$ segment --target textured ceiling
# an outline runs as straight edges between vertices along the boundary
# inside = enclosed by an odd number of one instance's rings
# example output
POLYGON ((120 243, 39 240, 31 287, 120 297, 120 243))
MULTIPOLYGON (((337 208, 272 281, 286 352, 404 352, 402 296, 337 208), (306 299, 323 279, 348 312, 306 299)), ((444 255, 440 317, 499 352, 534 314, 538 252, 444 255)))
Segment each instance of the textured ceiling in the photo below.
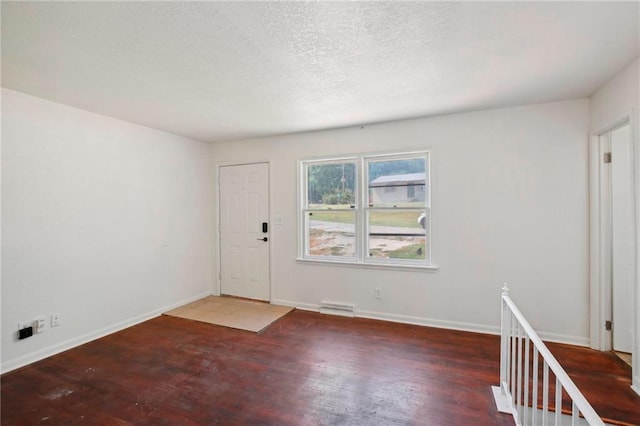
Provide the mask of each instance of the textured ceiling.
POLYGON ((209 142, 338 127, 422 116, 575 98, 588 96, 616 72, 640 55, 639 2, 177 2, 2 2, 2 86, 76 107, 209 142))

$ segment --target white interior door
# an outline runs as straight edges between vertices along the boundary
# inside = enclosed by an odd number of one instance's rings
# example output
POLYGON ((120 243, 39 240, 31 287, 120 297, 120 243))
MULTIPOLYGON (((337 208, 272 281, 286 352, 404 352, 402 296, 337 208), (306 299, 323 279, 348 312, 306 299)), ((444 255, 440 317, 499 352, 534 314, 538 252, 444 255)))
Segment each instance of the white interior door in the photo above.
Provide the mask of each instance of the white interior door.
POLYGON ((220 218, 220 273, 222 294, 262 300, 270 300, 269 266, 270 250, 268 222, 269 211, 268 174, 268 163, 220 167, 220 202, 219 206, 220 218))
POLYGON ((632 183, 630 141, 630 126, 626 125, 611 132, 610 137, 612 158, 611 165, 611 199, 612 253, 612 308, 613 330, 612 343, 615 351, 632 353, 633 329, 633 293, 632 286, 634 259, 633 247, 634 243, 632 197, 631 191, 632 183))

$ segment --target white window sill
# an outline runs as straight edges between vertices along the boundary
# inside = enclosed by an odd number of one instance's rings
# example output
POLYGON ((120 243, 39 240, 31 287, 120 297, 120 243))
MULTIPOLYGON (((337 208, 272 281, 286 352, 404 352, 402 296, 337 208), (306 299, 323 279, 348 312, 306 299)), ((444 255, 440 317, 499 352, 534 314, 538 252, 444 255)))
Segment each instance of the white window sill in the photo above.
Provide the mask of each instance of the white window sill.
POLYGON ((302 258, 298 258, 295 260, 299 263, 319 265, 337 266, 346 267, 356 267, 368 269, 378 269, 395 270, 412 271, 431 272, 435 272, 439 270, 439 266, 435 265, 414 265, 397 263, 393 264, 383 263, 345 261, 333 260, 314 259, 302 258))

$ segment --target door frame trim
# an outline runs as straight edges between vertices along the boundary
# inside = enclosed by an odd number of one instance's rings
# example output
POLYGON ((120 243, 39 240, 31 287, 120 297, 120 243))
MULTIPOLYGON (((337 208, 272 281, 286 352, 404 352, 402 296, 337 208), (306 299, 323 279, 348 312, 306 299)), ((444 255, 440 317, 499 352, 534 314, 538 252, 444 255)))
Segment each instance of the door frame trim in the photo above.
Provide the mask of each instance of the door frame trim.
MULTIPOLYGON (((603 193, 601 189, 601 182, 604 177, 603 172, 602 153, 600 140, 601 136, 625 125, 630 125, 631 144, 630 142, 632 177, 631 181, 634 211, 637 209, 638 198, 636 194, 637 181, 636 146, 632 122, 632 113, 604 128, 591 133, 589 150, 590 160, 590 286, 590 346, 594 349, 607 351, 612 349, 612 333, 605 330, 604 324, 605 320, 611 320, 612 314, 611 308, 612 286, 611 278, 607 272, 611 270, 610 245, 612 229, 607 221, 607 217, 602 214, 602 203, 606 198, 611 196, 610 191, 603 193)), ((633 273, 634 293, 638 295, 637 256, 633 273)), ((637 223, 633 223, 636 235, 633 251, 637 254, 637 223)), ((638 314, 639 306, 633 305, 634 317, 638 314)), ((637 337, 638 330, 634 332, 637 337)))
POLYGON ((221 225, 220 220, 220 167, 266 164, 268 169, 268 218, 270 226, 268 248, 269 246, 269 297, 268 301, 270 304, 273 299, 273 281, 272 277, 273 265, 273 253, 272 249, 273 233, 272 202, 271 198, 272 188, 272 168, 269 160, 258 161, 233 161, 217 162, 214 164, 215 172, 212 177, 214 191, 214 204, 212 207, 215 217, 213 220, 213 233, 212 237, 214 249, 213 255, 214 273, 214 284, 212 290, 212 295, 217 296, 221 296, 221 250, 220 229, 221 225))
POLYGON ((604 271, 609 267, 604 255, 608 249, 602 245, 607 239, 605 232, 606 225, 601 216, 601 203, 604 196, 600 191, 600 187, 602 172, 600 136, 608 131, 604 130, 592 134, 589 148, 590 178, 590 344, 591 348, 599 350, 607 350, 611 345, 610 333, 606 331, 603 325, 605 320, 610 317, 610 309, 607 310, 606 295, 605 289, 607 285, 604 271))
POLYGON ((640 244, 640 197, 638 193, 640 186, 640 151, 638 145, 638 123, 635 119, 637 111, 633 110, 619 120, 602 129, 590 133, 589 148, 589 185, 590 201, 589 206, 590 220, 589 226, 590 242, 589 246, 590 296, 590 348, 605 351, 612 350, 612 333, 605 330, 603 321, 611 319, 611 306, 612 286, 611 277, 606 277, 605 273, 611 266, 610 250, 611 228, 605 221, 601 212, 601 204, 605 196, 611 196, 601 191, 600 184, 602 177, 602 153, 600 149, 600 136, 628 124, 630 133, 631 177, 631 190, 633 215, 632 224, 635 235, 633 239, 634 265, 632 280, 634 302, 632 303, 633 339, 632 355, 633 359, 631 388, 640 395, 640 292, 639 267, 640 255, 638 251, 640 244))

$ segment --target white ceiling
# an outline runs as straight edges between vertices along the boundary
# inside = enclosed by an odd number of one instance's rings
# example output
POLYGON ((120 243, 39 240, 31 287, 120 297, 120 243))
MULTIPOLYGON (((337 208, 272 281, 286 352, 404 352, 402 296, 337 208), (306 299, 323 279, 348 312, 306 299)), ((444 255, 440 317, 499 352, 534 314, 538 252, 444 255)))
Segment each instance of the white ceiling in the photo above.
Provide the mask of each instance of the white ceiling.
POLYGON ((338 127, 421 116, 568 99, 588 96, 621 68, 640 55, 640 2, 190 2, 2 2, 2 86, 76 107, 209 142, 338 127))

